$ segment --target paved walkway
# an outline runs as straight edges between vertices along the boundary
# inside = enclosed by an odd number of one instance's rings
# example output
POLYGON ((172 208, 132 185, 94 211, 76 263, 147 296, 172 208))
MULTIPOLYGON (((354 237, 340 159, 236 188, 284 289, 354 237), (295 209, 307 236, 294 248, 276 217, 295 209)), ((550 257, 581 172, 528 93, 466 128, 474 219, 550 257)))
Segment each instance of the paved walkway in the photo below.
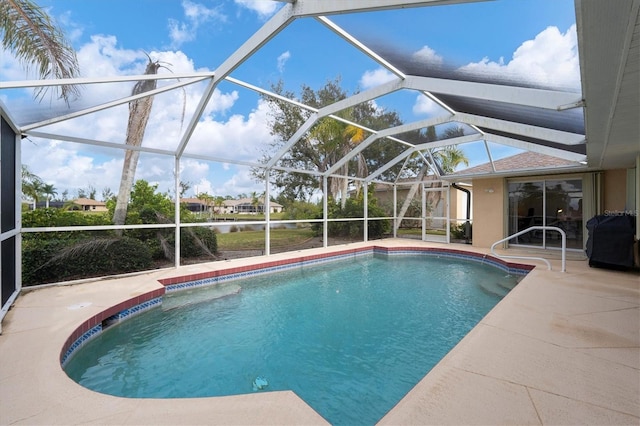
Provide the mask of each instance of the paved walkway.
MULTIPOLYGON (((382 420, 382 424, 640 424, 640 275, 589 268, 584 260, 567 262, 567 273, 559 273, 559 261, 553 261, 554 272, 537 267, 499 304, 382 420)), ((22 294, 5 319, 0 338, 0 424, 326 424, 324 420, 291 391, 211 398, 179 399, 127 399, 95 393, 78 385, 66 376, 59 363, 60 351, 66 340, 83 321, 107 308, 137 295, 159 288, 158 279, 315 253, 325 249, 313 249, 300 252, 190 266, 129 277, 69 286, 53 286, 22 294)), ((479 251, 467 246, 441 245, 408 240, 383 240, 374 244, 388 246, 431 246, 479 251)), ((359 242, 348 247, 367 245, 359 242)))

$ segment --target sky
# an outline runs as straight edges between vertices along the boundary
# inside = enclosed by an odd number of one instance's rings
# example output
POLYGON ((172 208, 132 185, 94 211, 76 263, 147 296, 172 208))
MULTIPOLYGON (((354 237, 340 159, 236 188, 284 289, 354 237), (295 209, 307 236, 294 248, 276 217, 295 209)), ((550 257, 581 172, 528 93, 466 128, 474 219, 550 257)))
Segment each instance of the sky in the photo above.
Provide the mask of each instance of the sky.
MULTIPOLYGON (((573 0, 498 0, 475 3, 329 16, 332 21, 363 42, 384 49, 399 49, 414 60, 477 72, 508 73, 547 86, 580 91, 580 79, 573 0)), ((163 63, 160 73, 183 73, 214 70, 284 5, 276 0, 112 0, 103 2, 74 0, 37 0, 63 30, 77 52, 82 77, 106 77, 143 74, 148 56, 163 63)), ((305 18, 292 23, 231 73, 231 77, 265 89, 282 79, 287 90, 298 93, 303 84, 317 90, 336 77, 348 93, 365 90, 390 80, 392 74, 348 44, 315 19, 305 18)), ((268 106, 255 92, 228 82, 219 83, 184 153, 207 155, 244 162, 258 162, 273 140, 268 127, 269 115, 268 106)), ((125 151, 31 137, 22 142, 22 161, 34 173, 55 186, 59 196, 65 189, 73 199, 78 189, 96 188, 98 200, 105 189, 117 192, 125 151)), ((204 89, 204 84, 192 84, 182 90, 156 96, 143 145, 172 150, 177 146, 204 89)), ((215 196, 261 193, 266 189, 250 175, 250 167, 224 162, 211 162, 186 158, 181 162, 181 180, 192 186, 184 196, 205 192, 215 196)), ((39 130, 115 143, 124 143, 129 108, 125 105, 55 124, 39 130)), ((32 122, 68 111, 68 107, 50 96, 37 103, 29 90, 0 90, 0 98, 17 121, 32 122)), ((437 107, 415 92, 403 91, 374 100, 378 108, 396 111, 405 123, 437 114, 437 107)), ((166 191, 173 190, 174 162, 172 157, 142 153, 135 179, 144 179, 166 191)), ((70 111, 129 96, 134 82, 83 85, 80 98, 72 103, 70 111)), ((37 79, 8 52, 0 50, 0 81, 37 79)), ((471 143, 465 148, 473 166, 488 161, 483 146, 471 143)), ((492 144, 494 160, 513 152, 492 144)))

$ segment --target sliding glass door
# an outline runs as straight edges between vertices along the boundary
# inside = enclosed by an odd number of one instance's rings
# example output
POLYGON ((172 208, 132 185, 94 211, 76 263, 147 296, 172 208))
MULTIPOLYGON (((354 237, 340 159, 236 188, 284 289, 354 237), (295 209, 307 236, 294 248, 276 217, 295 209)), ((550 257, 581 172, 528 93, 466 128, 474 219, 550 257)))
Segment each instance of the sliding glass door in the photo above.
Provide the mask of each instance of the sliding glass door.
MULTIPOLYGON (((581 178, 565 179, 516 180, 508 182, 508 231, 510 235, 530 227, 542 225, 559 227, 564 230, 567 236, 567 248, 583 249, 583 215, 582 211, 583 187, 581 178)), ((561 247, 561 241, 559 232, 535 230, 516 238, 510 240, 510 244, 546 248, 561 247)))

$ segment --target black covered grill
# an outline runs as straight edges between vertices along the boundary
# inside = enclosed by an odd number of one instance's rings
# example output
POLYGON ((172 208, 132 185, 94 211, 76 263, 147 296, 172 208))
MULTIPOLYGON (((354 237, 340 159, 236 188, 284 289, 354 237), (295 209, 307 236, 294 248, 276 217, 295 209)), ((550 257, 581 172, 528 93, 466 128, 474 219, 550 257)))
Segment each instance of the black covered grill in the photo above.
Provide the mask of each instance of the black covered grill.
POLYGON ((626 269, 634 267, 634 247, 635 225, 635 217, 630 215, 601 215, 592 217, 587 223, 588 237, 586 251, 591 266, 615 269, 626 269))

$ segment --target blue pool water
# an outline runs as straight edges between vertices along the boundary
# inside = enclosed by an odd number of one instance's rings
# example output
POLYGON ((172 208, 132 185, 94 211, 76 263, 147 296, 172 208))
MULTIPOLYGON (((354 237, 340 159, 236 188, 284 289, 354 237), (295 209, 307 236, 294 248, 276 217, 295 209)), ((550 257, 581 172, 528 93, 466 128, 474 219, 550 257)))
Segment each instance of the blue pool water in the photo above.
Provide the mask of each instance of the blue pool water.
POLYGON ((78 351, 65 367, 68 375, 87 388, 116 396, 166 398, 217 396, 291 389, 333 425, 373 425, 402 398, 516 283, 518 278, 496 268, 469 261, 419 256, 371 256, 249 279, 165 296, 162 306, 110 327, 78 351))

